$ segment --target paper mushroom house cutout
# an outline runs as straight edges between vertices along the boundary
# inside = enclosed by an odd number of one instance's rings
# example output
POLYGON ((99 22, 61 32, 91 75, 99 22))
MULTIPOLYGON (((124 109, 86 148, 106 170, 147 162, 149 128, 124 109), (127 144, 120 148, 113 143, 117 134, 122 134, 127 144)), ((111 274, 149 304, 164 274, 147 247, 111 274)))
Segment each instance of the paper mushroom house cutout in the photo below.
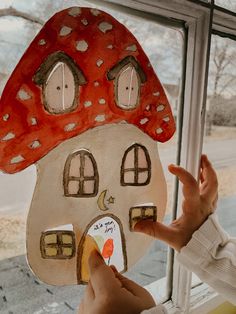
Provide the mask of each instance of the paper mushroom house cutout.
POLYGON ((160 83, 145 53, 135 38, 125 27, 107 13, 95 9, 74 7, 57 13, 48 21, 30 45, 15 69, 4 89, 0 103, 0 170, 9 173, 15 173, 35 163, 37 167, 37 182, 27 220, 27 256, 30 267, 39 278, 48 284, 61 285, 83 283, 88 281, 88 273, 87 262, 90 252, 95 248, 99 249, 107 264, 114 264, 120 272, 124 272, 143 255, 151 242, 151 238, 132 231, 134 224, 141 219, 163 220, 166 204, 166 186, 157 148, 157 141, 164 142, 171 138, 175 130, 175 125, 170 106, 160 83))

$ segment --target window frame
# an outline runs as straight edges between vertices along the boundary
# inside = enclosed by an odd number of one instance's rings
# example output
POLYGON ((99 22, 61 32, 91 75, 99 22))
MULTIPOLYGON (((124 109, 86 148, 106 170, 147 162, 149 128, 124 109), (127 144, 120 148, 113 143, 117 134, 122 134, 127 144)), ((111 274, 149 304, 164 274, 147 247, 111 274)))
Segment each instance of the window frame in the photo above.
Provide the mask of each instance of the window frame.
MULTIPOLYGON (((159 0, 100 0, 101 4, 112 9, 148 20, 160 23, 167 26, 177 27, 181 24, 185 30, 185 46, 183 72, 182 93, 180 97, 179 116, 178 125, 179 123, 177 158, 176 162, 185 168, 197 178, 198 174, 200 156, 202 151, 205 120, 207 87, 210 53, 211 35, 215 33, 236 40, 236 13, 227 10, 214 5, 214 0, 209 3, 205 1, 189 0, 177 0, 173 1, 159 0)), ((168 258, 168 263, 167 290, 163 291, 163 279, 159 280, 148 287, 153 294, 155 299, 164 296, 167 301, 165 304, 171 314, 184 313, 206 313, 224 301, 223 298, 205 284, 203 283, 192 288, 192 274, 179 264, 172 249, 169 249, 168 258)), ((175 218, 181 210, 182 194, 178 187, 178 182, 175 181, 174 193, 173 197, 175 201, 173 208, 173 218, 175 218)), ((97 1, 89 0, 94 3, 97 1)))
MULTIPOLYGON (((180 97, 182 101, 179 108, 179 126, 177 159, 177 163, 188 169, 196 178, 198 170, 198 162, 202 147, 205 116, 207 79, 209 62, 209 53, 211 34, 216 34, 236 40, 236 14, 220 7, 209 3, 205 0, 134 0, 100 0, 99 5, 113 9, 148 20, 172 27, 179 27, 181 24, 185 29, 186 33, 185 52, 185 61, 183 74, 182 93, 180 97), (183 135, 180 130, 186 130, 183 135), (185 108, 182 103, 186 104, 185 108)), ((165 304, 170 313, 205 313, 216 307, 218 303, 222 303, 223 299, 204 284, 199 285, 191 288, 191 274, 178 264, 175 258, 173 250, 169 250, 169 256, 167 286, 167 297, 168 301, 165 304), (196 305, 196 299, 198 303, 200 298, 201 302, 196 305), (191 297, 190 295, 191 290, 193 292, 191 297)), ((166 294, 163 290, 163 278, 157 282, 155 282, 148 288, 154 292, 156 298, 166 294)), ((177 215, 180 210, 181 198, 181 192, 179 192, 177 180, 175 186, 173 198, 177 201, 174 207, 173 217, 177 215)), ((90 3, 98 4, 97 0, 89 0, 90 3)))
POLYGON ((45 259, 55 259, 59 260, 72 259, 75 255, 76 250, 75 247, 75 236, 73 231, 55 230, 56 231, 52 230, 50 231, 46 231, 41 234, 40 243, 41 256, 45 259), (56 243, 47 243, 45 242, 45 238, 51 235, 55 235, 56 237, 56 243), (50 256, 46 254, 46 249, 48 248, 52 248, 57 249, 57 254, 52 256, 50 256), (63 248, 69 248, 73 251, 71 255, 64 255, 63 252, 63 248), (64 243, 63 241, 63 237, 64 235, 72 237, 71 238, 71 243, 64 243))
POLYGON ((53 114, 57 115, 64 114, 75 111, 79 104, 77 103, 80 92, 79 90, 80 86, 85 85, 87 82, 85 77, 83 73, 79 67, 72 59, 72 58, 65 53, 60 51, 58 51, 49 55, 43 62, 35 74, 33 80, 37 85, 42 86, 42 94, 43 104, 45 109, 49 114, 53 114), (46 89, 48 84, 49 78, 51 74, 59 63, 61 63, 67 66, 71 72, 73 76, 74 82, 74 98, 71 106, 65 109, 56 110, 55 108, 50 106, 47 99, 46 93, 46 89))
POLYGON ((134 186, 138 187, 141 186, 145 186, 149 184, 151 179, 151 161, 149 153, 146 147, 140 144, 136 143, 127 148, 123 156, 122 161, 120 175, 120 182, 121 186, 134 186), (133 151, 134 153, 134 160, 133 167, 131 168, 126 168, 125 165, 127 158, 127 156, 133 151), (141 149, 145 156, 146 160, 147 167, 143 168, 139 166, 139 160, 140 156, 139 155, 139 150, 141 149), (128 172, 133 172, 134 174, 134 181, 132 182, 126 182, 125 177, 125 173, 127 173, 128 172), (145 182, 140 183, 139 180, 139 174, 142 173, 147 173, 147 178, 145 182))
POLYGON ((85 198, 96 197, 98 193, 99 181, 99 177, 97 164, 95 159, 92 153, 89 151, 85 149, 81 149, 69 155, 66 160, 64 168, 63 178, 63 182, 64 194, 66 197, 85 198), (73 159, 74 158, 78 157, 79 155, 80 161, 80 175, 79 177, 70 175, 71 163, 73 159), (89 158, 92 164, 94 172, 94 176, 86 176, 84 175, 85 167, 85 159, 86 155, 89 158), (79 189, 77 194, 73 194, 69 192, 69 183, 72 181, 77 181, 79 184, 79 189), (93 193, 85 193, 84 190, 84 183, 88 181, 94 181, 94 186, 93 193), (81 165, 83 165, 82 169, 81 165))

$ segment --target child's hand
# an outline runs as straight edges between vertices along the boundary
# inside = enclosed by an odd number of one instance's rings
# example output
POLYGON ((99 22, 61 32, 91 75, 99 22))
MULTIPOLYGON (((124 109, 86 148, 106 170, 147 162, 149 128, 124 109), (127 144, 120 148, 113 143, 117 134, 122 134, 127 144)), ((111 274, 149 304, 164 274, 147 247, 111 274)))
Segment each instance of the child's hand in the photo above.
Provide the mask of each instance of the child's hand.
POLYGON ((89 259, 90 280, 86 289, 84 297, 79 307, 79 314, 121 314, 138 314, 147 309, 154 307, 155 303, 151 295, 146 290, 130 280, 119 274, 116 269, 112 266, 112 268, 106 265, 100 255, 95 251, 93 251, 89 259))
POLYGON ((206 155, 202 155, 201 162, 200 184, 199 185, 192 175, 182 168, 177 166, 171 165, 169 166, 169 170, 172 174, 176 175, 183 184, 183 192, 184 200, 182 206, 183 211, 181 216, 170 224, 168 227, 158 222, 145 221, 141 221, 135 225, 134 230, 140 232, 144 233, 164 241, 173 248, 179 251, 184 246, 189 242, 193 234, 215 210, 218 196, 218 183, 216 174, 206 155))

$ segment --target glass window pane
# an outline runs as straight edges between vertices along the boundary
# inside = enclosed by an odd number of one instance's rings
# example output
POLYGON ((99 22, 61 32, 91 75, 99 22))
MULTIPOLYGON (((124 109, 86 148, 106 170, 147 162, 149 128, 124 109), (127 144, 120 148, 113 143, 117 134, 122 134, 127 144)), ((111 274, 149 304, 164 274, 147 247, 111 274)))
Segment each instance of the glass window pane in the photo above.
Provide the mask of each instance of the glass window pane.
POLYGON ((235 0, 215 0, 215 4, 218 6, 222 7, 231 11, 236 12, 236 5, 235 0))
MULTIPOLYGON (((182 70, 184 33, 179 29, 171 29, 158 24, 126 16, 123 14, 111 12, 117 18, 128 27, 138 40, 149 58, 154 69, 163 85, 176 119, 178 119, 177 114, 182 74, 182 70)), ((140 261, 125 274, 127 276, 141 285, 150 285, 150 290, 152 285, 157 280, 166 276, 167 254, 168 246, 159 241, 154 241, 147 253, 140 261)), ((177 143, 177 131, 173 138, 166 143, 158 143, 158 148, 162 165, 166 179, 168 188, 168 199, 166 215, 164 221, 165 223, 169 223, 171 220, 173 201, 173 191, 174 189, 173 176, 169 173, 167 168, 170 163, 176 163, 177 143)), ((160 107, 160 111, 164 109, 160 107)))
POLYGON ((209 84, 207 102, 206 132, 204 142, 203 151, 208 155, 214 166, 217 172, 219 183, 219 198, 217 211, 222 225, 230 234, 236 236, 236 213, 234 209, 236 200, 236 137, 236 48, 236 42, 232 40, 214 35, 212 41, 210 64, 209 84))
MULTIPOLYGON (((217 211, 220 223, 225 230, 232 236, 236 237, 236 211, 235 211, 236 197, 236 109, 236 42, 232 40, 213 35, 211 49, 207 99, 207 107, 205 127, 205 133, 203 147, 203 153, 207 154, 215 169, 218 177, 219 187, 219 197, 217 211)), ((192 281, 193 286, 197 285, 201 280, 194 275, 192 281)))
MULTIPOLYGON (((97 7, 110 13, 126 26, 136 37, 145 51, 151 62, 151 63, 164 87, 168 98, 175 116, 177 119, 177 108, 182 77, 182 70, 184 35, 183 30, 164 27, 159 24, 136 18, 97 6, 97 7)), ((18 174, 14 175, 0 174, 0 193, 1 211, 4 207, 5 223, 8 227, 0 231, 7 235, 11 234, 12 228, 17 231, 17 237, 13 239, 14 243, 13 248, 9 254, 9 237, 4 236, 3 244, 0 248, 0 257, 4 258, 26 253, 24 249, 25 245, 24 239, 26 217, 36 180, 36 174, 35 167, 33 166, 18 174), (14 197, 12 197, 12 190, 14 190, 14 197)), ((41 27, 39 24, 30 22, 16 17, 0 18, 0 94, 7 79, 30 42, 41 27)), ((152 246, 148 252, 126 275, 141 285, 146 285, 166 276, 167 252, 167 246, 159 241, 154 241, 152 246)), ((37 17, 45 21, 57 11, 69 6, 78 5, 86 6, 91 5, 84 1, 71 0, 67 1, 61 0, 54 1, 50 0, 35 1, 31 2, 24 0, 21 1, 13 0, 11 5, 17 9, 37 17)), ((173 193, 173 179, 166 168, 169 163, 175 163, 176 159, 177 137, 177 131, 175 135, 169 142, 163 144, 159 143, 158 146, 160 156, 167 182, 168 188, 168 200, 167 211, 165 219, 166 224, 171 220, 171 216, 173 193)), ((77 177, 80 165, 76 162, 73 166, 73 171, 77 177)), ((75 192, 78 191, 78 183, 71 181, 72 186, 69 187, 75 192)), ((125 166, 127 167, 134 160, 134 156, 132 155, 125 166)), ((134 172, 130 172, 133 179, 134 181, 134 172)), ((163 110, 160 103, 159 110, 163 110)), ((52 255, 56 252, 48 252, 52 255)), ((80 300, 76 300, 77 305, 80 300)))

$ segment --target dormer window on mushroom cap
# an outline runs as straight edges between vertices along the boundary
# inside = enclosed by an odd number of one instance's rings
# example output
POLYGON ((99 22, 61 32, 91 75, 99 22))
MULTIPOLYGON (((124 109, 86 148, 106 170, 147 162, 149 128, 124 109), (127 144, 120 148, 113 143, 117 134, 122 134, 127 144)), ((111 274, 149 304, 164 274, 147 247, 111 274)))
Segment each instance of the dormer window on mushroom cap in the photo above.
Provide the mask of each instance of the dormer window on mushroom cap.
POLYGON ((63 141, 80 134, 91 128, 107 124, 125 121, 139 128, 156 141, 165 142, 172 136, 175 130, 175 124, 169 103, 162 86, 153 69, 147 56, 134 36, 121 24, 117 20, 107 13, 89 8, 82 8, 74 7, 58 12, 47 22, 26 51, 7 83, 0 100, 0 170, 10 173, 19 171, 36 162, 63 141))
POLYGON ((128 56, 122 60, 116 65, 108 72, 107 76, 109 80, 114 80, 115 94, 116 102, 117 106, 121 108, 126 110, 130 110, 135 108, 139 105, 139 101, 141 85, 146 82, 146 76, 144 72, 136 60, 133 56, 128 56))
POLYGON ((63 52, 59 51, 49 55, 42 65, 41 65, 34 78, 35 83, 42 86, 43 99, 43 103, 47 111, 54 114, 70 112, 74 110, 78 104, 79 90, 79 86, 86 84, 86 80, 81 70, 70 57, 63 52))

